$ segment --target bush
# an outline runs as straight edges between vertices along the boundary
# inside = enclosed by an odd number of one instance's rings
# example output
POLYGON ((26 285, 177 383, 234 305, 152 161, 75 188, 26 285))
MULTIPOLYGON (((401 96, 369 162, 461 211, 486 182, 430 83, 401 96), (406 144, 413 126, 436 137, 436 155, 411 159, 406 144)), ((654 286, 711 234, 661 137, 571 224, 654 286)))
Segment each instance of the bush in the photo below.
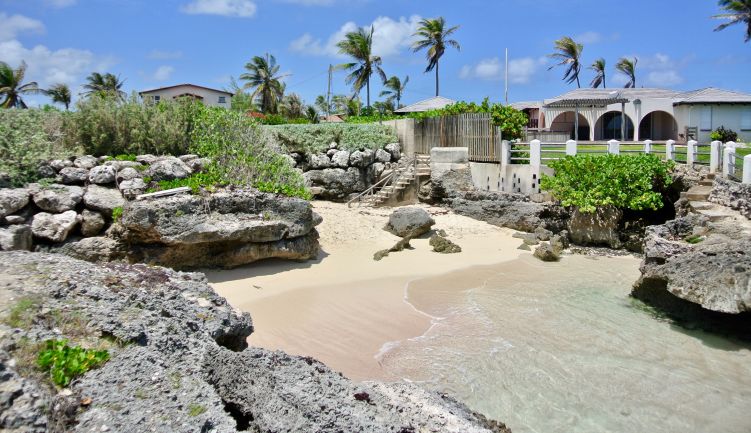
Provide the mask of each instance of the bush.
POLYGON ((378 124, 340 124, 333 124, 286 125, 266 127, 276 145, 288 152, 295 152, 311 154, 325 152, 332 142, 338 143, 340 149, 355 150, 363 148, 374 149, 381 148, 387 144, 397 142, 398 138, 391 127, 378 124))
POLYGON ((415 113, 409 116, 419 120, 426 118, 474 113, 483 113, 490 114, 494 125, 501 129, 504 140, 514 140, 522 138, 524 129, 528 122, 528 119, 526 114, 510 106, 497 103, 490 103, 488 98, 485 98, 481 104, 461 102, 448 105, 441 109, 419 113, 415 113))
POLYGON ((712 141, 720 141, 726 143, 732 141, 734 142, 738 140, 738 134, 732 130, 728 129, 727 130, 724 126, 720 126, 720 127, 711 133, 710 137, 712 141))
POLYGON ((542 176, 541 188, 549 192, 565 206, 577 206, 581 212, 590 213, 595 212, 598 207, 611 206, 638 211, 648 209, 657 210, 663 206, 662 191, 672 183, 671 171, 673 162, 664 162, 654 155, 640 155, 636 156, 620 155, 607 155, 603 156, 582 155, 566 157, 550 163, 549 166, 555 170, 555 176, 542 176))
POLYGON ((0 113, 0 171, 8 174, 13 185, 18 186, 39 180, 37 169, 40 162, 52 159, 65 158, 80 153, 80 149, 74 148, 66 148, 63 142, 63 124, 66 114, 55 110, 38 110, 2 109, 0 113))
POLYGON ((88 371, 101 365, 109 359, 109 353, 105 350, 91 350, 76 346, 69 346, 67 340, 48 340, 45 344, 45 349, 40 352, 37 359, 38 366, 44 371, 50 373, 51 380, 58 386, 63 387, 69 385, 72 380, 84 374, 88 371))

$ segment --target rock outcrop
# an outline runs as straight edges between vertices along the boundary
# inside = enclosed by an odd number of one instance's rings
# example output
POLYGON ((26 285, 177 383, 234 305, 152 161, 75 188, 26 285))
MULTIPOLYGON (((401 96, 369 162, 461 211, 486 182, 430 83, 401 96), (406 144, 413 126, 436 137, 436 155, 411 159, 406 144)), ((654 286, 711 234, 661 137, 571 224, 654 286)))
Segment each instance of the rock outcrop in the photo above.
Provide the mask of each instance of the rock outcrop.
POLYGON ((506 227, 521 231, 531 232, 540 227, 556 232, 566 229, 568 214, 566 209, 553 203, 539 203, 533 202, 527 197, 521 194, 495 192, 473 191, 457 195, 446 201, 453 211, 459 214, 490 223, 497 226, 506 227))
POLYGON ((430 215, 426 210, 416 207, 402 207, 397 209, 389 216, 389 220, 384 229, 389 232, 397 236, 404 238, 412 238, 420 236, 428 232, 435 223, 434 219, 430 215))
POLYGON ((391 432, 506 433, 508 428, 475 413, 449 397, 417 388, 409 384, 353 383, 313 359, 247 347, 247 338, 253 329, 249 315, 237 313, 211 289, 203 275, 141 265, 110 264, 97 265, 58 255, 37 253, 0 252, 0 317, 7 318, 11 310, 16 311, 13 321, 0 322, 0 430, 40 433, 54 430, 112 432, 156 431, 161 432, 313 431, 328 432, 391 432), (75 380, 66 391, 58 394, 41 372, 32 374, 35 353, 45 340, 67 338, 71 344, 102 348, 110 353, 110 360, 75 380))

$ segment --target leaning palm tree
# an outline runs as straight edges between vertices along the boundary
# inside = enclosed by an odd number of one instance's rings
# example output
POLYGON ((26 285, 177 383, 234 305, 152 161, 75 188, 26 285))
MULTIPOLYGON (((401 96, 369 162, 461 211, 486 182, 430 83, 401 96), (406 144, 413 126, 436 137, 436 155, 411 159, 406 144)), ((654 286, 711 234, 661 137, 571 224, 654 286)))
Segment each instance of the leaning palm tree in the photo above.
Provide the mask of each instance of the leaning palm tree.
POLYGON ((393 76, 384 82, 384 86, 387 90, 383 90, 380 94, 381 97, 386 96, 388 101, 392 104, 395 100, 396 102, 395 108, 401 108, 400 102, 404 91, 409 81, 409 76, 406 76, 404 80, 400 80, 397 76, 393 76))
POLYGON ((320 122, 320 120, 318 112, 314 106, 307 106, 306 110, 305 111, 305 118, 307 118, 310 123, 316 124, 320 122))
POLYGON ((21 95, 40 93, 41 91, 36 82, 23 83, 27 66, 25 62, 21 62, 18 68, 14 69, 4 62, 0 62, 0 97, 4 98, 0 103, 0 107, 7 108, 28 108, 23 100, 21 95))
POLYGON ((635 72, 638 59, 634 56, 633 60, 625 57, 622 57, 618 62, 615 67, 616 70, 626 75, 629 80, 624 86, 624 88, 636 88, 636 77, 635 72))
POLYGON ((52 86, 43 93, 50 97, 53 103, 59 103, 64 105, 67 112, 71 103, 72 98, 70 89, 67 85, 62 83, 59 83, 52 86))
POLYGON ((294 119, 304 117, 305 105, 302 99, 299 95, 295 93, 291 93, 291 94, 284 96, 281 102, 281 110, 283 114, 289 118, 294 119))
POLYGON ((337 44, 340 53, 350 56, 356 61, 339 65, 336 68, 350 71, 346 78, 347 84, 352 84, 355 95, 359 95, 363 87, 366 87, 367 93, 367 107, 370 107, 370 80, 372 75, 376 73, 381 77, 382 81, 386 81, 386 75, 381 67, 382 61, 380 56, 373 55, 372 50, 373 35, 374 29, 372 25, 369 31, 365 28, 360 28, 356 31, 347 33, 342 41, 337 44))
POLYGON ((606 62, 604 58, 599 58, 588 68, 594 71, 596 75, 592 80, 590 84, 592 88, 598 88, 601 84, 603 88, 606 88, 606 62))
POLYGON ((95 95, 104 96, 112 96, 119 100, 124 100, 126 95, 122 88, 124 84, 124 80, 121 80, 119 76, 109 73, 102 74, 98 72, 92 72, 86 79, 88 83, 82 86, 85 90, 84 95, 89 96, 95 95))
POLYGON ((414 53, 427 48, 426 57, 428 61, 428 65, 425 71, 426 73, 435 70, 435 74, 436 96, 439 96, 439 61, 445 52, 447 45, 460 50, 460 45, 456 40, 447 38, 458 30, 460 26, 446 28, 446 20, 442 17, 432 19, 423 19, 414 36, 421 38, 414 42, 413 47, 414 53))
POLYGON ((583 45, 575 42, 571 37, 566 36, 555 41, 555 53, 548 55, 559 62, 548 69, 550 70, 557 66, 567 66, 563 79, 568 85, 574 82, 580 87, 579 74, 581 70, 581 56, 583 49, 583 45))
POLYGON ((283 80, 288 74, 282 75, 279 74, 280 65, 278 65, 274 56, 267 53, 263 57, 259 56, 254 56, 249 63, 245 64, 245 68, 248 72, 239 76, 240 79, 247 82, 244 87, 247 89, 253 89, 252 98, 259 101, 261 109, 264 113, 277 114, 279 104, 283 97, 285 88, 283 80))
POLYGON ((727 22, 722 24, 715 28, 715 31, 720 31, 734 24, 744 24, 746 27, 745 42, 751 41, 751 0, 719 0, 719 5, 726 13, 713 16, 712 18, 729 20, 727 22))

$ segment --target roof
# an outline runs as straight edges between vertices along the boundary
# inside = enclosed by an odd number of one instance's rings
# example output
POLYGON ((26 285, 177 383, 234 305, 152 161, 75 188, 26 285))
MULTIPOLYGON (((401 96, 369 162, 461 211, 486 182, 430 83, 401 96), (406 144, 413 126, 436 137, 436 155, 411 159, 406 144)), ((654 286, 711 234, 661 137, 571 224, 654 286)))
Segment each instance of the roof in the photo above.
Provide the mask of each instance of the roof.
POLYGON ((456 101, 454 100, 439 96, 429 98, 404 107, 394 111, 394 113, 404 113, 423 112, 436 109, 441 109, 448 105, 456 103, 456 101))
POLYGON ((681 93, 675 96, 673 100, 673 105, 692 104, 751 104, 751 94, 744 93, 709 87, 707 88, 681 93))
POLYGON ((544 101, 545 107, 555 107, 598 106, 603 107, 611 104, 624 103, 640 99, 666 99, 674 97, 678 92, 666 89, 648 88, 599 89, 583 88, 571 91, 557 97, 544 101))
POLYGON ((509 104, 511 107, 517 110, 532 109, 540 108, 543 104, 539 101, 522 101, 520 102, 516 102, 509 104))
POLYGON ((152 93, 164 90, 171 89, 179 87, 191 87, 198 88, 228 95, 232 96, 234 93, 228 91, 211 88, 194 84, 184 83, 185 84, 180 84, 158 88, 139 92, 139 96, 140 95, 148 93, 152 93))

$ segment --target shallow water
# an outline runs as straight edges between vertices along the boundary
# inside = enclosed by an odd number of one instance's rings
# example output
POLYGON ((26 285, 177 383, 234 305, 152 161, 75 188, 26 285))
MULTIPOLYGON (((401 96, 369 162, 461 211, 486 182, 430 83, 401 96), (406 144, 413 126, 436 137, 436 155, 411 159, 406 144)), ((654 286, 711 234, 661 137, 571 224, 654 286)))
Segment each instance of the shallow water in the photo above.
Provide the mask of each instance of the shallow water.
POLYGON ((422 337, 387 344, 379 357, 383 367, 393 375, 447 391, 480 412, 506 423, 515 433, 596 432, 729 432, 748 433, 751 429, 751 346, 696 331, 687 331, 658 316, 641 303, 628 297, 632 283, 639 277, 637 258, 599 258, 571 256, 556 264, 547 264, 528 257, 496 266, 478 268, 411 283, 405 296, 416 308, 434 317, 432 328, 422 337))

